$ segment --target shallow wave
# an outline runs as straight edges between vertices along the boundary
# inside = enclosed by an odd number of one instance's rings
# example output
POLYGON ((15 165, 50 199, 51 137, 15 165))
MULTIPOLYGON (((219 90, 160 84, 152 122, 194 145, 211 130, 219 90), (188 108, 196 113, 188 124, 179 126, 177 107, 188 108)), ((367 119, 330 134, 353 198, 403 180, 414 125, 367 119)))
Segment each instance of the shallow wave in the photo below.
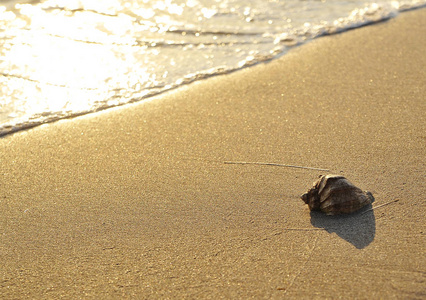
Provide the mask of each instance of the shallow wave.
POLYGON ((193 0, 168 2, 159 1, 150 6, 140 1, 129 2, 125 1, 71 1, 47 0, 15 4, 12 0, 0 9, 0 86, 1 90, 0 109, 0 136, 44 123, 98 111, 111 107, 141 100, 194 81, 230 72, 281 56, 291 48, 317 37, 336 33, 392 18, 401 11, 425 6, 426 1, 391 1, 373 2, 365 6, 365 2, 317 1, 298 1, 272 2, 231 0, 222 2, 193 0))

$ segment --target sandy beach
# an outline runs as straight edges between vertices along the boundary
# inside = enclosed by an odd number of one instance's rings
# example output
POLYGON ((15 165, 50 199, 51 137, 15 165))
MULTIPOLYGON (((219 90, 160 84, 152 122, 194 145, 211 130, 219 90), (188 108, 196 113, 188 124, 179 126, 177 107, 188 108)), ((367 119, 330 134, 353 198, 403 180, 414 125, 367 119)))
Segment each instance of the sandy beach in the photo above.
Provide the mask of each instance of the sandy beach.
POLYGON ((143 102, 45 125, 0 138, 0 299, 71 299, 86 298, 109 299, 196 299, 200 298, 255 299, 336 299, 424 299, 426 295, 425 221, 426 39, 419 39, 426 29, 426 8, 403 13, 388 21, 313 41, 272 62, 195 83, 143 102), (373 193, 376 202, 357 213, 343 217, 330 217, 320 213, 311 213, 300 197, 320 174, 342 174, 359 187, 373 193), (274 166, 223 164, 226 161, 269 162, 325 169, 329 171, 274 166))

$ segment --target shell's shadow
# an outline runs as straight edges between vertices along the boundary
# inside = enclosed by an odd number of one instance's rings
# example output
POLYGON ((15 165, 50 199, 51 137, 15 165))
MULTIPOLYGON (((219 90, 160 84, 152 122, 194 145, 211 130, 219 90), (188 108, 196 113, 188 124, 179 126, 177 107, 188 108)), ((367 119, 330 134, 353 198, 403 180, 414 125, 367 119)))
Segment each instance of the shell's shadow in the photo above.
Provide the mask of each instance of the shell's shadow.
POLYGON ((369 245, 374 240, 375 234, 375 218, 373 210, 371 210, 372 206, 371 204, 356 212, 348 215, 328 216, 321 212, 311 211, 311 224, 318 228, 324 228, 327 232, 331 233, 335 232, 340 237, 353 245, 358 249, 362 249, 369 245))

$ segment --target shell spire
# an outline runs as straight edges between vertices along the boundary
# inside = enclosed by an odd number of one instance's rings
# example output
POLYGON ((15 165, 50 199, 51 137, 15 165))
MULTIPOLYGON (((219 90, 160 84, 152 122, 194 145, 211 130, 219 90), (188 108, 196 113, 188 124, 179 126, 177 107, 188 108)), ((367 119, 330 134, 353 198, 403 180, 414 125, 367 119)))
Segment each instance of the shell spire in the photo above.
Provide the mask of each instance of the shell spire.
POLYGON ((313 187, 306 193, 301 196, 301 198, 309 207, 310 211, 321 211, 329 215, 347 214, 352 213, 373 202, 374 198, 370 192, 365 192, 351 183, 344 177, 340 175, 334 175, 330 174, 321 176, 317 181, 313 183, 313 187))

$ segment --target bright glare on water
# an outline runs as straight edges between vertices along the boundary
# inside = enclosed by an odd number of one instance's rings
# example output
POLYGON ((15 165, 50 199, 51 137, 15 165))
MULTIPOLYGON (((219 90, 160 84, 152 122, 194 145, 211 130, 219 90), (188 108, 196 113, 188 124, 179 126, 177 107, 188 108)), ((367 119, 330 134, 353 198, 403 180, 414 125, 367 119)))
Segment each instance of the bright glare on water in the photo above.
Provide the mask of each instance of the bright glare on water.
POLYGON ((37 124, 139 100, 163 91, 201 78, 224 73, 270 59, 284 53, 288 48, 325 33, 332 33, 393 16, 400 10, 426 4, 426 0, 418 1, 322 1, 306 0, 275 1, 233 0, 224 1, 208 0, 155 1, 141 0, 128 1, 120 0, 49 0, 45 1, 0 1, 0 43, 0 135, 37 124))

